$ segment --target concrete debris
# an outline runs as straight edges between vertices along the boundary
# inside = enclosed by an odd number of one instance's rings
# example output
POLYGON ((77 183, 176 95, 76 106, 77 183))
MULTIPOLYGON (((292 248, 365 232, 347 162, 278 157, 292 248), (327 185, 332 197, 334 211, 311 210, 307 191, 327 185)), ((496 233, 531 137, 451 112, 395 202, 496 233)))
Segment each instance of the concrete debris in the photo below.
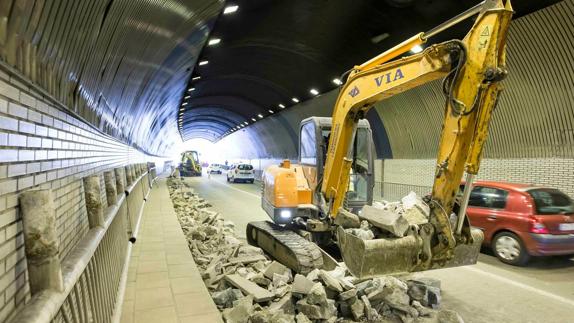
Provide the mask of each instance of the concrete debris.
POLYGON ((345 210, 341 208, 335 218, 334 223, 336 225, 338 225, 344 228, 359 228, 360 226, 360 220, 358 216, 357 215, 345 210))
MULTIPOLYGON (((288 267, 271 259, 259 248, 248 245, 235 237, 234 224, 209 208, 209 202, 202 199, 182 179, 170 179, 168 183, 173 204, 191 252, 215 303, 222 312, 225 322, 260 323, 268 322, 291 323, 319 323, 373 322, 458 323, 463 321, 456 312, 438 309, 440 302, 440 281, 418 275, 403 279, 388 276, 359 281, 350 275, 343 263, 329 271, 314 269, 306 275, 293 273, 288 267)), ((426 204, 414 194, 407 199, 400 202, 375 202, 372 207, 366 207, 357 218, 342 212, 335 219, 346 231, 364 239, 401 237, 411 224, 417 224, 428 219, 428 213, 425 209, 426 204)))
POLYGON ((365 205, 362 209, 360 216, 362 220, 366 220, 373 226, 390 233, 397 237, 403 237, 409 227, 409 223, 401 214, 393 212, 380 209, 369 205, 365 205))

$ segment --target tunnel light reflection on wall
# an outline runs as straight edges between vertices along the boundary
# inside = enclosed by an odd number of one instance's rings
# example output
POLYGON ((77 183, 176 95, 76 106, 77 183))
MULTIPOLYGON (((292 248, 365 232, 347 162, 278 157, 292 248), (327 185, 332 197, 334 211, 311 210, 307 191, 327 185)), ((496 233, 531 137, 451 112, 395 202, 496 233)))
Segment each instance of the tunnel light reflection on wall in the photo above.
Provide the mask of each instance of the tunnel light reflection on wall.
POLYGON ((299 103, 299 99, 294 97, 292 99, 293 102, 298 103, 299 103))
POLYGON ((310 88, 310 93, 313 95, 318 95, 319 93, 320 92, 316 89, 312 88, 311 90, 310 88))
POLYGON ((283 109, 286 107, 282 104, 279 104, 278 106, 279 108, 283 109))
POLYGON ((419 45, 416 45, 412 47, 410 51, 415 54, 418 53, 422 52, 423 48, 419 45))
POLYGON ((203 60, 205 61, 200 61, 198 65, 201 66, 207 65, 209 62, 208 60, 203 60))
POLYGON ((223 14, 228 14, 235 13, 238 9, 238 5, 230 5, 232 6, 228 6, 224 9, 223 14))
POLYGON ((336 78, 335 77, 332 81, 333 83, 337 85, 341 85, 342 83, 342 81, 340 79, 336 78))
POLYGON ((263 119, 263 115, 261 114, 256 115, 261 119, 262 117, 263 119))
POLYGON ((218 44, 222 41, 221 40, 220 38, 213 38, 208 41, 208 46, 213 46, 218 44))

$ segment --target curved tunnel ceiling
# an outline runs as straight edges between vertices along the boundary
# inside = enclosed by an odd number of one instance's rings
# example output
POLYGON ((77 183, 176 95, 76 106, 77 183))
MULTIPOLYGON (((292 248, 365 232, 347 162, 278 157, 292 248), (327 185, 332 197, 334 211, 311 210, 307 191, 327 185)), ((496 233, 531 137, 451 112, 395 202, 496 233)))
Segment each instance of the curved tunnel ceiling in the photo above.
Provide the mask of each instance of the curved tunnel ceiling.
MULTIPOLYGON (((214 44, 206 43, 184 93, 179 112, 179 130, 184 140, 206 136, 201 134, 201 128, 209 132, 208 137, 215 141, 263 118, 296 104, 292 98, 304 101, 315 97, 309 92, 312 88, 321 93, 329 92, 338 86, 332 81, 353 66, 363 62, 418 32, 428 30, 478 3, 478 0, 449 1, 431 0, 359 0, 355 1, 337 0, 294 0, 290 1, 270 0, 237 0, 227 2, 227 6, 238 6, 236 12, 219 16, 209 37, 214 44), (236 117, 234 125, 225 125, 215 122, 213 118, 187 117, 203 107, 219 107, 221 118, 231 113, 236 117), (210 122, 216 131, 206 127, 210 122)), ((512 3, 518 17, 559 1, 522 0, 512 3)), ((436 42, 454 38, 461 38, 470 27, 470 21, 453 28, 430 40, 436 42)))

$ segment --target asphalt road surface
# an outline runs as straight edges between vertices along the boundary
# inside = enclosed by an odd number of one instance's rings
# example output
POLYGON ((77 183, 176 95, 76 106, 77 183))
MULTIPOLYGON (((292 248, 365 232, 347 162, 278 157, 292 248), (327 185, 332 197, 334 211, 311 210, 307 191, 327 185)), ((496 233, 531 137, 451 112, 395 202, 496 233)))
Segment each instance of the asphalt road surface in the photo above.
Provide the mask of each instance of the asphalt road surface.
MULTIPOLYGON (((457 310, 467 322, 503 322, 508 323, 513 322, 522 323, 559 322, 570 323, 574 322, 574 259, 554 258, 535 258, 527 267, 514 267, 502 263, 486 251, 480 255, 478 265, 436 270, 415 274, 440 279, 442 283, 442 307, 457 310)), ((212 204, 214 209, 222 214, 225 218, 234 222, 238 236, 244 239, 247 222, 270 219, 260 207, 260 184, 227 183, 225 173, 221 175, 214 175, 185 179, 191 183, 198 193, 212 204)))

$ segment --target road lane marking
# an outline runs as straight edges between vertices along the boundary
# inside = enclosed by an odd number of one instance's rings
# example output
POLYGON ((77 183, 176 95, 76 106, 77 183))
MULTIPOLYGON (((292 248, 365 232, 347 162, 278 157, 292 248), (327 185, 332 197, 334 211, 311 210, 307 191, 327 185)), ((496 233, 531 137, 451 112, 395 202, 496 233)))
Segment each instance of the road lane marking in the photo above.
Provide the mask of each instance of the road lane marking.
POLYGON ((260 195, 251 193, 237 188, 232 186, 229 184, 224 183, 214 179, 213 182, 219 183, 218 184, 229 188, 246 194, 253 196, 257 198, 261 198, 261 196, 260 195))
POLYGON ((569 305, 574 307, 574 300, 569 299, 546 291, 524 284, 489 272, 483 270, 478 268, 467 266, 462 267, 462 269, 468 270, 491 278, 529 291, 536 293, 542 296, 548 297, 561 302, 569 305))

